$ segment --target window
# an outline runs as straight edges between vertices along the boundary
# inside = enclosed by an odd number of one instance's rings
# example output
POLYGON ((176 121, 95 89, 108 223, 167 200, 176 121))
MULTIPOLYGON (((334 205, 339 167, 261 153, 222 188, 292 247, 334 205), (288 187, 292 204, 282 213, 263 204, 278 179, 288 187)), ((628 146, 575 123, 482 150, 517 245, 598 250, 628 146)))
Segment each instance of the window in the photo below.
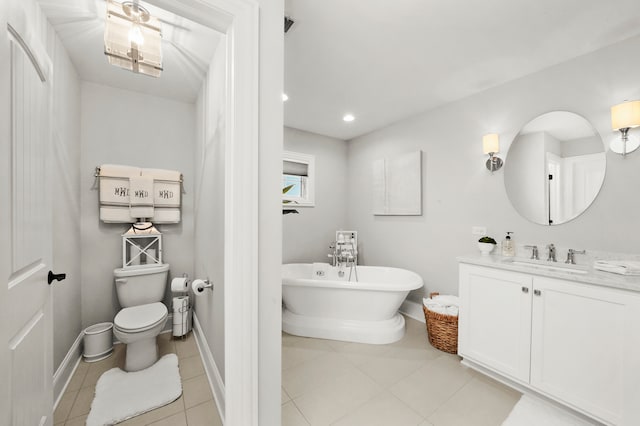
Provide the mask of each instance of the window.
POLYGON ((306 154, 285 151, 283 157, 283 164, 282 187, 285 188, 291 186, 287 193, 282 195, 283 200, 289 200, 289 203, 282 205, 289 208, 302 207, 310 207, 314 206, 314 170, 315 160, 314 156, 306 154))

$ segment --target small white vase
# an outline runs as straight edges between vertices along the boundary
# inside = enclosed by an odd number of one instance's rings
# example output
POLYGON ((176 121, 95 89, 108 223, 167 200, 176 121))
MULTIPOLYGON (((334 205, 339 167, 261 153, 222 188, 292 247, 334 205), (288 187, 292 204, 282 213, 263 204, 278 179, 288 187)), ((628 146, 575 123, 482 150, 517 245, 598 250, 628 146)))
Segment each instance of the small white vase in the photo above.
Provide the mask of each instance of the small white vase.
POLYGON ((483 255, 488 256, 494 249, 496 245, 491 243, 488 243, 478 242, 478 246, 482 256, 483 255))

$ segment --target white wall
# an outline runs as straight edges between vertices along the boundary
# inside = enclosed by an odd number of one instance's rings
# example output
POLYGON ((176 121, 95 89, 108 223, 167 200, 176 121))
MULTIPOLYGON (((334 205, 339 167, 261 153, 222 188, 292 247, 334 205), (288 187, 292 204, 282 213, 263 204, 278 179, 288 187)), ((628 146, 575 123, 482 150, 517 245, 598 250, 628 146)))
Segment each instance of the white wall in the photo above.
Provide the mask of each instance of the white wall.
POLYGON ((335 240, 335 230, 346 229, 347 219, 347 145, 345 141, 299 130, 285 127, 284 132, 284 150, 298 152, 315 156, 315 207, 296 207, 300 214, 289 214, 283 216, 283 248, 282 263, 328 262, 329 244, 335 240))
POLYGON ((281 190, 283 123, 282 101, 284 66, 284 34, 283 30, 284 0, 259 0, 260 13, 259 44, 260 51, 259 66, 259 152, 258 163, 259 183, 258 218, 259 224, 258 239, 259 243, 258 252, 258 344, 259 350, 257 355, 258 369, 258 396, 259 410, 256 424, 267 426, 281 426, 281 291, 282 237, 281 190))
MULTIPOLYGON (((82 146, 80 166, 81 202, 82 296, 82 316, 83 326, 105 321, 112 321, 119 308, 114 286, 113 269, 122 267, 121 248, 121 234, 129 228, 128 224, 104 224, 99 219, 98 193, 93 175, 95 167, 107 163, 177 170, 183 172, 185 193, 182 200, 182 222, 178 224, 157 226, 163 234, 163 261, 171 265, 169 278, 187 273, 193 276, 193 209, 195 126, 195 105, 114 88, 83 81, 81 88, 81 134, 82 146)), ((168 287, 165 303, 171 307, 168 287)), ((132 74, 132 78, 148 78, 143 76, 132 74)))
POLYGON ((195 236, 194 269, 196 278, 209 278, 214 284, 214 292, 206 292, 195 300, 195 311, 219 372, 223 380, 225 376, 224 292, 225 284, 224 276, 225 176, 225 147, 226 59, 225 40, 221 40, 213 58, 200 95, 196 104, 197 116, 197 141, 195 149, 195 202, 194 215, 196 232, 195 236))
POLYGON ((518 136, 518 142, 512 146, 509 152, 510 162, 504 165, 505 189, 511 195, 514 207, 518 205, 517 209, 523 212, 528 212, 528 217, 533 219, 537 223, 543 223, 548 220, 547 203, 547 195, 545 173, 546 167, 545 144, 545 132, 537 132, 518 136))
POLYGON ((53 77, 52 163, 53 181, 53 271, 67 273, 65 281, 53 283, 54 359, 54 371, 57 369, 81 331, 81 282, 80 193, 80 82, 74 67, 55 32, 50 27, 49 34, 51 55, 54 64, 53 77))
MULTIPOLYGON (((551 227, 533 224, 516 213, 506 196, 503 169, 492 174, 487 171, 481 144, 482 135, 492 132, 500 133, 502 159, 521 126, 539 114, 556 110, 573 111, 587 118, 607 142, 616 135, 610 129, 610 107, 626 99, 640 99, 640 57, 634 53, 640 51, 640 38, 636 37, 608 48, 570 61, 403 121, 349 142, 348 180, 349 184, 349 226, 358 230, 365 263, 404 267, 415 271, 423 277, 426 285, 425 293, 436 290, 445 293, 457 294, 457 255, 477 252, 476 239, 470 232, 473 225, 486 226, 490 235, 501 241, 506 231, 515 231, 514 240, 518 243, 554 244, 579 249, 639 253, 636 235, 640 235, 640 202, 633 182, 640 180, 640 153, 633 153, 625 159, 608 151, 605 182, 597 199, 585 213, 567 224, 551 227), (384 217, 371 215, 371 164, 375 158, 419 149, 426 153, 423 179, 424 213, 419 217, 384 217), (624 66, 616 66, 623 57, 624 66)), ((417 298, 423 294, 419 290, 410 297, 417 298)))

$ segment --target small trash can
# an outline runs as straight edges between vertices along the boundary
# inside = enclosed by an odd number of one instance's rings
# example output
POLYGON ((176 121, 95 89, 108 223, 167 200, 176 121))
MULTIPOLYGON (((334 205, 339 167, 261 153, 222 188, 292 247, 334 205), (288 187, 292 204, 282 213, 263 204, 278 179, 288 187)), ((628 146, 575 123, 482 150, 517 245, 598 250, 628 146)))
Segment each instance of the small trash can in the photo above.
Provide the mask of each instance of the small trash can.
POLYGON ((84 350, 83 357, 86 362, 96 362, 109 357, 113 351, 113 338, 112 336, 113 322, 105 322, 90 326, 84 330, 84 350))

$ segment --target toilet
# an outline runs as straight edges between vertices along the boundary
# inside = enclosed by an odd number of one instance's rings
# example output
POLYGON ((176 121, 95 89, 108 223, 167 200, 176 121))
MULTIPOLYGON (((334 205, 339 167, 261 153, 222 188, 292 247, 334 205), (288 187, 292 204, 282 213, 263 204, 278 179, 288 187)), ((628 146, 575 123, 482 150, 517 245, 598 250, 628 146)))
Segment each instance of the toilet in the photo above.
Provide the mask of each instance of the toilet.
POLYGON ((116 338, 126 346, 125 371, 132 372, 148 368, 158 360, 158 348, 156 338, 164 328, 168 315, 168 308, 162 303, 165 293, 169 264, 159 264, 155 265, 144 265, 135 267, 119 268, 114 270, 115 283, 117 296, 122 308, 115 317, 113 331, 116 338))

